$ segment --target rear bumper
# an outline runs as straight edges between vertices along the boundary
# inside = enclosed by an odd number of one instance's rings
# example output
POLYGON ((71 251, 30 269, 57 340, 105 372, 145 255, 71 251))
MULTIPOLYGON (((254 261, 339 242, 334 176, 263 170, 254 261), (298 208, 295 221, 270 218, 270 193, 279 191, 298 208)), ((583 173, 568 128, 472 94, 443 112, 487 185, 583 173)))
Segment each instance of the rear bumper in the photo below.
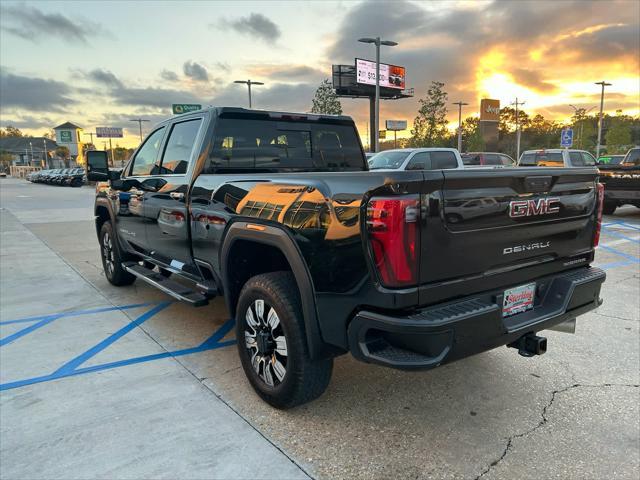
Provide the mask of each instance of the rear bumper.
POLYGON ((606 277, 605 272, 597 268, 582 268, 536 279, 537 290, 534 308, 526 312, 503 318, 502 313, 503 290, 489 292, 426 308, 401 317, 361 310, 352 320, 348 330, 349 348, 355 358, 370 363, 375 363, 399 369, 428 369, 504 345, 511 343, 528 333, 541 331, 572 319, 597 307, 602 303, 599 297, 601 286, 606 277))

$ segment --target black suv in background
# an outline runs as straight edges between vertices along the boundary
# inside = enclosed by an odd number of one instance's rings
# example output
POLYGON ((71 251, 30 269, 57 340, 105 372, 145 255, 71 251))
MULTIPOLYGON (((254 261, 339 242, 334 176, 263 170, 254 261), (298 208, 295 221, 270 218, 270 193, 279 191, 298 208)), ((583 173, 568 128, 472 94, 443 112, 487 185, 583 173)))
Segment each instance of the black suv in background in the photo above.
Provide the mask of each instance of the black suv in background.
POLYGON ((605 188, 604 193, 604 213, 609 214, 613 214, 618 207, 626 204, 630 204, 640 208, 640 147, 636 147, 629 150, 621 162, 616 164, 600 165, 598 167, 600 171, 600 182, 604 184, 605 188))
POLYGON ((511 346, 527 357, 545 352, 547 340, 535 333, 555 327, 597 307, 604 271, 590 267, 599 238, 602 198, 595 168, 530 168, 369 171, 354 122, 350 117, 223 108, 212 108, 171 118, 154 128, 120 173, 108 170, 106 152, 88 151, 88 179, 98 181, 95 203, 96 227, 105 275, 110 283, 123 287, 139 279, 188 304, 202 306, 215 296, 222 295, 235 322, 238 351, 244 372, 257 393, 271 405, 285 409, 321 396, 330 381, 334 357, 348 352, 361 361, 402 369, 428 369, 503 345, 511 346))

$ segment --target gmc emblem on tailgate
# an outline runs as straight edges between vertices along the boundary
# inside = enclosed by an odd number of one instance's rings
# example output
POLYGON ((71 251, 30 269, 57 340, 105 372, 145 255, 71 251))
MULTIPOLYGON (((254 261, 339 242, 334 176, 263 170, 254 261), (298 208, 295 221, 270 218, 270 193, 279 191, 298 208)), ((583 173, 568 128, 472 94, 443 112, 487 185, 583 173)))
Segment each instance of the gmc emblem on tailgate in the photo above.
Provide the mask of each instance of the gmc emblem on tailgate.
POLYGON ((560 199, 556 197, 551 198, 543 198, 536 200, 511 201, 509 204, 509 216, 512 218, 526 217, 558 213, 560 209, 558 205, 552 205, 555 204, 560 203, 560 199))

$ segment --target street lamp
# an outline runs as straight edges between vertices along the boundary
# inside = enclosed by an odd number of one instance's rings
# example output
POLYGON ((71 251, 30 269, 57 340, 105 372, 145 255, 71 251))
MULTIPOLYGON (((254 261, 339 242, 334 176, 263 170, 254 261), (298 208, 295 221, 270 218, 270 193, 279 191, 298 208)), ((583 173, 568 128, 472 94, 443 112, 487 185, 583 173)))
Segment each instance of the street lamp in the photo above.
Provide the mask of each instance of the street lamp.
POLYGON ((241 84, 246 84, 248 88, 249 106, 250 110, 252 107, 252 103, 251 86, 254 85, 264 85, 264 83, 263 82, 251 81, 250 79, 245 81, 243 80, 238 80, 234 81, 234 83, 241 84))
POLYGON ((147 122, 151 121, 147 119, 137 118, 135 119, 130 119, 130 121, 137 122, 138 122, 139 126, 139 131, 140 141, 142 144, 142 138, 143 140, 142 133, 142 128, 141 126, 143 122, 147 122))
POLYGON ((610 86, 613 84, 602 81, 600 82, 595 82, 596 85, 601 85, 601 95, 600 108, 598 129, 598 133, 596 153, 596 158, 599 158, 600 152, 601 142, 601 138, 603 119, 604 90, 606 86, 610 86))
POLYGON ((470 104, 460 101, 452 103, 459 106, 459 116, 458 137, 458 150, 461 154, 462 152, 462 135, 461 118, 461 114, 462 106, 465 106, 470 104))
POLYGON ((30 163, 33 164, 33 148, 31 140, 29 143, 30 147, 31 155, 31 159, 30 163))
POLYGON ((519 111, 518 107, 525 104, 525 102, 519 102, 517 96, 514 102, 510 104, 515 105, 516 137, 516 161, 520 160, 519 159, 520 151, 520 142, 521 138, 519 124, 519 111))
POLYGON ((579 142, 575 142, 578 144, 579 143, 580 148, 584 148, 583 141, 583 132, 584 122, 587 113, 591 111, 595 106, 590 107, 588 110, 583 107, 578 107, 572 104, 568 105, 573 108, 575 113, 575 116, 580 122, 579 142))
POLYGON ((379 37, 371 38, 373 37, 365 37, 360 39, 357 41, 364 43, 373 43, 376 47, 376 68, 375 99, 374 128, 374 152, 379 152, 379 111, 380 89, 379 81, 380 67, 380 45, 391 46, 395 46, 399 44, 393 41, 383 40, 379 37))

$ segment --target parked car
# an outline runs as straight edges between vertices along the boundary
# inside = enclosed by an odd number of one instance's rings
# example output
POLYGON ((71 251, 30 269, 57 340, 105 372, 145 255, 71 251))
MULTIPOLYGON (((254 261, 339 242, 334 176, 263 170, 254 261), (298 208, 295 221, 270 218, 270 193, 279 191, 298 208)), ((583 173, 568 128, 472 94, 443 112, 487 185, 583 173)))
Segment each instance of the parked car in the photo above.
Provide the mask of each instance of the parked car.
POLYGON ((625 157, 625 155, 610 155, 606 156, 600 156, 597 161, 598 165, 619 164, 620 164, 625 157))
POLYGON ((460 155, 465 166, 508 166, 506 167, 516 166, 515 160, 508 155, 502 153, 490 152, 469 152, 460 155))
POLYGON ((78 167, 70 169, 68 173, 64 174, 61 184, 67 186, 78 187, 84 185, 84 180, 85 172, 83 168, 78 167))
POLYGON ((95 220, 105 276, 112 285, 126 286, 138 279, 189 305, 202 306, 217 295, 224 295, 234 327, 241 364, 257 395, 276 408, 289 408, 320 397, 330 381, 334 357, 349 352, 358 360, 406 370, 429 369, 500 346, 514 347, 523 357, 545 353, 548 342, 536 333, 549 328, 570 328, 576 317, 599 306, 604 271, 590 266, 599 240, 602 199, 597 168, 462 169, 456 150, 428 149, 382 152, 371 160, 386 169, 369 171, 353 119, 348 117, 281 113, 231 108, 210 108, 168 119, 152 129, 121 172, 109 171, 106 152, 88 151, 88 180, 96 181, 95 220), (420 170, 401 171, 414 156, 422 154, 420 170))
POLYGON ((576 167, 595 166, 597 162, 593 156, 589 152, 581 150, 565 149, 548 149, 546 150, 529 150, 522 153, 518 162, 518 166, 572 167, 576 167))
POLYGON ((385 170, 425 170, 448 169, 459 169, 464 168, 459 153, 456 149, 448 148, 407 148, 405 149, 395 149, 382 151, 376 154, 368 160, 370 170, 384 171, 385 170))
POLYGON ((604 205, 603 210, 605 214, 613 214, 618 207, 626 204, 630 204, 640 208, 640 146, 629 150, 620 164, 599 165, 600 177, 600 182, 605 185, 604 196, 604 205))

